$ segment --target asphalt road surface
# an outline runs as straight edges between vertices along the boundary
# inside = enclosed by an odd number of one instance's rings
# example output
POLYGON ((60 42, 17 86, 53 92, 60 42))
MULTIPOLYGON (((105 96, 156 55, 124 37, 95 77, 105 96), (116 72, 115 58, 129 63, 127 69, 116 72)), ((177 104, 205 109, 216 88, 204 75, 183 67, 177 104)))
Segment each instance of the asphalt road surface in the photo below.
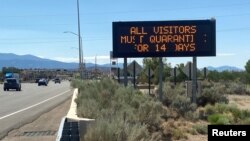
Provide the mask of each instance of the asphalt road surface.
POLYGON ((13 90, 7 91, 3 91, 3 85, 0 85, 0 139, 6 135, 10 131, 23 125, 31 122, 37 118, 42 114, 50 110, 61 103, 70 98, 73 93, 73 89, 70 88, 70 84, 68 81, 64 81, 60 84, 56 84, 51 81, 47 86, 39 86, 35 83, 22 83, 22 91, 17 91, 13 90))

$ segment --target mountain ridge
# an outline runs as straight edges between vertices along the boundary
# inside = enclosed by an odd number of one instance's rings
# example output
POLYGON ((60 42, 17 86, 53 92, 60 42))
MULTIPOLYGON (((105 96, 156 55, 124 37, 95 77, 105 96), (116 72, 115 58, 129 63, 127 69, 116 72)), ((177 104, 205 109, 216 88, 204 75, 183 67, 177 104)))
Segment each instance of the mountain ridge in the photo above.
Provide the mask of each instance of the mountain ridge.
POLYGON ((241 71, 245 71, 243 69, 235 67, 236 66, 231 66, 225 65, 223 66, 216 67, 210 66, 208 66, 207 69, 211 71, 215 70, 219 72, 228 71, 239 71, 237 72, 241 71))
MULTIPOLYGON (((43 58, 28 54, 26 55, 17 55, 13 53, 0 53, 0 68, 7 67, 16 67, 22 69, 38 68, 47 69, 76 69, 80 66, 79 65, 78 63, 68 63, 54 60, 48 59, 43 58)), ((232 66, 225 66, 227 65, 218 67, 208 66, 207 69, 210 70, 216 70, 220 72, 225 71, 243 71, 242 69, 232 66)), ((86 63, 86 68, 92 69, 95 68, 95 64, 91 63, 86 63)), ((97 64, 97 67, 100 68, 109 68, 110 66, 110 64, 102 64, 104 65, 97 64)), ((123 65, 123 64, 119 63, 118 65, 121 69, 123 65)))

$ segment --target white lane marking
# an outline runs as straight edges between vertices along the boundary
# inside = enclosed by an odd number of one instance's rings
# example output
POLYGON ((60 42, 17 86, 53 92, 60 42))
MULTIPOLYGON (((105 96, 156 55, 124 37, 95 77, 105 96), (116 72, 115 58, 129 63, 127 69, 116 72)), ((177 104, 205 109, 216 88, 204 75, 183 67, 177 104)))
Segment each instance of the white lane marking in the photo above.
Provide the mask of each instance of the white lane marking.
POLYGON ((0 117, 0 121, 1 120, 3 119, 11 116, 19 113, 27 110, 42 104, 53 99, 62 95, 72 90, 68 90, 66 91, 61 93, 55 96, 50 98, 38 103, 23 109, 12 113, 4 116, 2 117, 0 117))

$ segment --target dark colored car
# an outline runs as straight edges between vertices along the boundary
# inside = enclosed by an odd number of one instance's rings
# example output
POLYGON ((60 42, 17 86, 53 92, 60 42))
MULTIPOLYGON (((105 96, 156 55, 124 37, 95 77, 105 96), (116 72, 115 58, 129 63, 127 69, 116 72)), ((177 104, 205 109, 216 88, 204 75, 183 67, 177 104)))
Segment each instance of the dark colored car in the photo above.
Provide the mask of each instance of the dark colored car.
POLYGON ((36 78, 35 81, 35 83, 38 83, 40 79, 41 78, 36 78))
POLYGON ((38 81, 38 86, 45 85, 43 86, 47 86, 48 82, 46 79, 43 78, 38 81))
POLYGON ((4 87, 4 91, 7 91, 5 90, 9 91, 9 89, 15 89, 17 91, 21 91, 21 84, 19 79, 15 78, 7 78, 6 80, 5 78, 4 87))
POLYGON ((54 81, 55 83, 59 83, 60 85, 61 81, 59 78, 55 78, 54 81))

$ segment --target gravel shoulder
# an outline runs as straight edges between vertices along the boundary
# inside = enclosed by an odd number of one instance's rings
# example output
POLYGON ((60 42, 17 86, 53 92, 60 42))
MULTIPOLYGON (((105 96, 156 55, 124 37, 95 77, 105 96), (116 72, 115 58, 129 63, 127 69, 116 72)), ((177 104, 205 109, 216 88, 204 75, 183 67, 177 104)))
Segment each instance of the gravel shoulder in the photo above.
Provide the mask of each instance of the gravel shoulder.
POLYGON ((55 141, 59 127, 62 117, 66 116, 67 113, 69 109, 71 102, 71 98, 70 98, 55 108, 48 112, 43 114, 37 119, 31 123, 25 125, 18 129, 16 129, 8 133, 8 134, 4 139, 3 137, 2 141, 48 141, 55 141))

